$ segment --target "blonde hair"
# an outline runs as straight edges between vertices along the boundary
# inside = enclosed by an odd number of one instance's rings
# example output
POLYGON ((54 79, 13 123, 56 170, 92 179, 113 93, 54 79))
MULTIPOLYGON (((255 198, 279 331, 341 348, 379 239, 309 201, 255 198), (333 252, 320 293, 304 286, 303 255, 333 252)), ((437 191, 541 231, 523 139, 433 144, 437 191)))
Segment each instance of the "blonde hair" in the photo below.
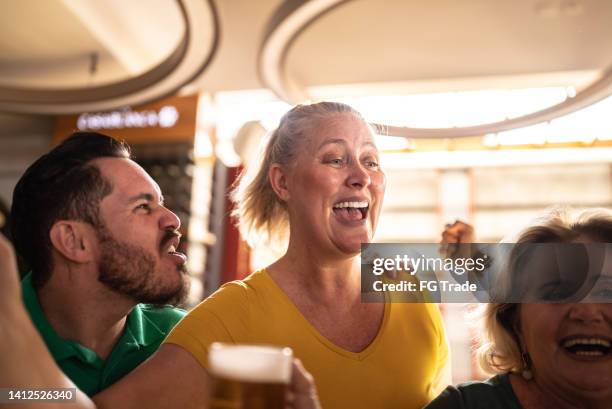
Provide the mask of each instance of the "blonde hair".
MULTIPOLYGON (((524 368, 519 336, 519 304, 503 303, 490 303, 485 306, 480 318, 481 330, 480 337, 481 345, 478 349, 477 354, 480 366, 487 372, 492 373, 521 372, 524 368)), ((592 239, 604 242, 612 242, 612 211, 601 208, 577 210, 567 208, 551 209, 547 214, 535 220, 533 224, 523 230, 511 241, 518 243, 534 243, 569 242, 581 236, 587 236, 592 239)))
POLYGON ((242 173, 235 188, 231 194, 231 198, 235 205, 232 214, 243 237, 252 245, 257 241, 262 240, 271 244, 278 244, 286 239, 289 231, 289 221, 285 203, 278 198, 269 181, 269 171, 272 164, 279 164, 285 166, 291 166, 295 161, 298 152, 308 138, 309 133, 316 127, 320 120, 335 114, 349 113, 363 120, 362 115, 348 105, 334 102, 321 102, 316 104, 302 105, 297 105, 283 116, 277 129, 272 132, 262 153, 259 157, 259 163, 242 173))

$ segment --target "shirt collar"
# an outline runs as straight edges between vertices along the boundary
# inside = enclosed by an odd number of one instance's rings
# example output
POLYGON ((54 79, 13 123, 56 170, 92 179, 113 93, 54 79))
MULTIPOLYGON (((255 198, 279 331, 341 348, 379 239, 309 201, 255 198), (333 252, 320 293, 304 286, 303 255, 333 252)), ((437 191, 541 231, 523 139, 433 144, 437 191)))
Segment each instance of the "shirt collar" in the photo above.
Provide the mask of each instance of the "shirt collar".
POLYGON ((128 315, 126 327, 125 336, 131 336, 134 342, 143 347, 145 347, 155 343, 159 344, 160 341, 164 339, 167 334, 158 327, 144 312, 147 308, 154 308, 141 304, 137 304, 128 315))

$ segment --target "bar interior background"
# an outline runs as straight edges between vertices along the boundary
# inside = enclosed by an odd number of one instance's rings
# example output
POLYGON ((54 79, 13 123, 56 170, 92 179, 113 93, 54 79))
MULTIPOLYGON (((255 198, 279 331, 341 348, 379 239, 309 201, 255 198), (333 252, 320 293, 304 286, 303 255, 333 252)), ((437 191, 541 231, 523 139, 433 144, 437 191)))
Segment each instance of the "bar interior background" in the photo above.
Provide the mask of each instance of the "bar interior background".
MULTIPOLYGON (((0 19, 0 197, 10 204, 12 189, 26 167, 70 131, 91 129, 123 138, 132 144, 138 160, 160 184, 173 210, 181 217, 194 280, 190 301, 193 305, 228 280, 240 278, 271 261, 277 253, 265 247, 248 248, 226 217, 229 203, 225 194, 242 168, 255 158, 258 143, 292 104, 320 100, 339 100, 353 105, 381 129, 378 141, 389 184, 376 239, 380 242, 437 242, 444 224, 459 218, 474 224, 480 242, 495 242, 552 204, 585 207, 612 206, 612 53, 612 2, 604 0, 464 0, 401 1, 397 0, 313 0, 309 1, 251 0, 23 0, 4 4, 0 19)), ((464 321, 468 305, 441 305, 453 350, 454 383, 480 377, 471 352, 475 342, 464 321)))

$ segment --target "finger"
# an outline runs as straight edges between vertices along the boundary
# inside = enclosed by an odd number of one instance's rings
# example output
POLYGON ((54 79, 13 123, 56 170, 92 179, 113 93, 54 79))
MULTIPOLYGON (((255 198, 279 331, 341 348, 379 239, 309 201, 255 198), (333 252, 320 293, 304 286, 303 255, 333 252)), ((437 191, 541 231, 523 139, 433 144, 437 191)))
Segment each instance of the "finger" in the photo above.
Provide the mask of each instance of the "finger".
POLYGON ((314 384, 314 379, 310 373, 306 371, 299 359, 294 359, 293 365, 291 391, 292 393, 290 407, 297 409, 320 409, 320 404, 314 384))
POLYGON ((0 235, 0 301, 6 305, 10 305, 20 298, 21 294, 17 269, 15 253, 11 244, 1 233, 0 235))
POLYGON ((439 254, 440 254, 445 257, 449 255, 449 252, 452 252, 455 245, 454 243, 450 243, 442 241, 438 249, 439 254))
POLYGON ((473 242, 474 238, 474 229, 472 225, 463 222, 459 222, 455 228, 455 231, 458 236, 459 242, 464 243, 473 242))
POLYGON ((446 224, 444 229, 443 234, 444 232, 456 235, 460 235, 463 231, 465 231, 467 225, 461 222, 456 222, 451 225, 447 224, 446 224))
POLYGON ((471 242, 474 238, 474 228, 470 224, 459 222, 457 224, 450 228, 444 230, 443 234, 447 234, 456 236, 459 242, 471 242))
POLYGON ((0 270, 3 274, 7 274, 5 271, 16 270, 16 262, 15 253, 12 245, 8 239, 4 235, 0 233, 0 270))
POLYGON ((301 393, 306 393, 310 391, 314 383, 312 376, 306 370, 300 360, 296 358, 293 362, 292 381, 292 392, 298 395, 301 393))
POLYGON ((294 408, 295 396, 295 394, 289 390, 288 390, 285 395, 285 409, 290 409, 294 408))
POLYGON ((459 235, 449 231, 446 231, 442 233, 442 243, 444 244, 455 243, 459 242, 460 237, 459 235))
POLYGON ((452 228, 453 228, 458 231, 462 231, 471 230, 473 229, 471 225, 465 222, 460 220, 456 220, 453 224, 452 228))
POLYGON ((463 221, 459 219, 455 219, 452 223, 447 223, 445 224, 445 228, 453 228, 461 226, 466 226, 467 224, 463 221))

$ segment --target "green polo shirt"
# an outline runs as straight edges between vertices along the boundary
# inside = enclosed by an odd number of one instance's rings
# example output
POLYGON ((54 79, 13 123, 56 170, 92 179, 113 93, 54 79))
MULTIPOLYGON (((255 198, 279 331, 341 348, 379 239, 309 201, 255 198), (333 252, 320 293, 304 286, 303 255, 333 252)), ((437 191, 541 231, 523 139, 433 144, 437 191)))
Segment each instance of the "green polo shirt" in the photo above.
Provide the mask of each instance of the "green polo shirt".
POLYGON ((94 352, 76 342, 61 338, 55 331, 44 315, 31 281, 31 274, 27 274, 22 281, 22 287, 24 302, 34 324, 43 338, 50 352, 58 365, 63 371, 76 385, 80 389, 90 396, 95 394, 108 387, 131 371, 155 352, 170 331, 187 312, 171 307, 155 307, 143 304, 136 305, 128 316, 124 332, 105 361, 94 352))

